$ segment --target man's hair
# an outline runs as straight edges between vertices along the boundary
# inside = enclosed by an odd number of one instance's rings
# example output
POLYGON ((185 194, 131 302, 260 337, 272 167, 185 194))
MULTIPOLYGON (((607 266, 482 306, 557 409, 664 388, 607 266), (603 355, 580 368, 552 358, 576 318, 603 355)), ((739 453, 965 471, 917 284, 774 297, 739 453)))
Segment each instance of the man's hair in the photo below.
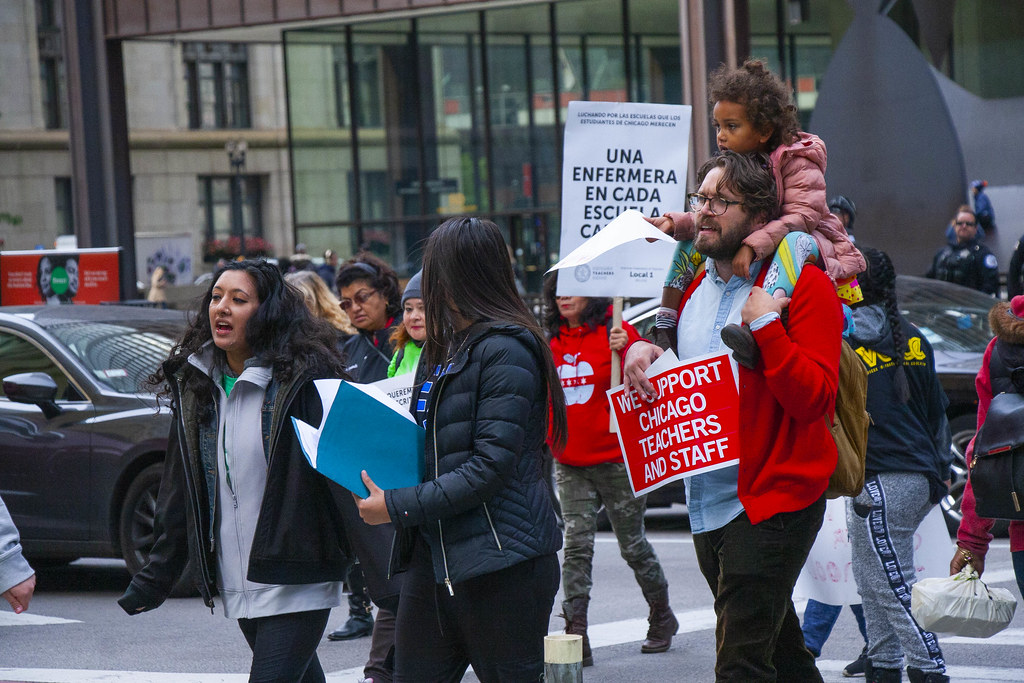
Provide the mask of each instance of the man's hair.
POLYGON ((779 209, 776 185, 769 157, 761 153, 739 154, 726 149, 718 152, 704 163, 700 168, 697 175, 697 183, 699 187, 709 172, 716 167, 722 168, 723 175, 715 191, 720 191, 723 186, 728 186, 735 194, 739 195, 748 214, 757 220, 765 222, 777 217, 779 209))

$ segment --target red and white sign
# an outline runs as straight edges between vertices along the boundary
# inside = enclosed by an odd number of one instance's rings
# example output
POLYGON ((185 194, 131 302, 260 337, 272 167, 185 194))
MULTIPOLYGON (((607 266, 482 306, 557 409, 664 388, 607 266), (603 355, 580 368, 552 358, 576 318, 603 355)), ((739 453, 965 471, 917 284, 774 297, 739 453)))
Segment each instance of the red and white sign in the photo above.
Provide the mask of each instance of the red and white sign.
POLYGON ((119 301, 119 248, 95 248, 97 249, 11 251, 0 253, 0 305, 67 304, 94 304, 119 301))
POLYGON ((633 390, 626 392, 622 385, 608 391, 609 400, 618 425, 618 434, 633 493, 638 497, 674 480, 739 464, 739 399, 731 363, 727 354, 721 353, 690 359, 649 376, 659 396, 650 404, 633 390))

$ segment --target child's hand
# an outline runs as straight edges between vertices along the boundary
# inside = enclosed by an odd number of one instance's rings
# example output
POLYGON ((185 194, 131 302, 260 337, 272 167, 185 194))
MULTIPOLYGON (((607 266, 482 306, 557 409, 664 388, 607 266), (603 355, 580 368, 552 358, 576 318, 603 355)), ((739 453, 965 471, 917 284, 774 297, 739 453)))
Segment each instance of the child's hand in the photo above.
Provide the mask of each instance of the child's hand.
POLYGON ((754 259, 755 254, 752 248, 746 244, 742 244, 732 260, 732 269, 733 273, 739 275, 745 279, 750 278, 750 266, 754 259))
POLYGON ((628 341, 628 334, 620 327, 613 327, 609 332, 609 346, 612 351, 618 351, 625 347, 628 341))

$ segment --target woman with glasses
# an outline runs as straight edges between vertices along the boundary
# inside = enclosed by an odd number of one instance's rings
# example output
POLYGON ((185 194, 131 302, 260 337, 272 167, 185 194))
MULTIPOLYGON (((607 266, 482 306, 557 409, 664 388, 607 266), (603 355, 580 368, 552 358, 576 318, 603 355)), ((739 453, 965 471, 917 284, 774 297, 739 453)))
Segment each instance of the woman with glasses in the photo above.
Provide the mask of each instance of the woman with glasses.
MULTIPOLYGON (((347 372, 355 382, 370 383, 388 378, 388 367, 395 352, 390 338, 401 319, 402 294, 396 273, 380 259, 367 253, 362 253, 338 267, 336 282, 340 306, 358 332, 343 342, 342 349, 347 372)), ((346 579, 350 590, 349 603, 349 617, 345 624, 327 635, 330 640, 348 640, 373 635, 369 660, 364 670, 365 678, 378 683, 390 681, 392 665, 390 652, 394 642, 394 612, 379 605, 377 621, 373 619, 371 602, 364 570, 375 573, 370 578, 371 582, 383 581, 384 570, 371 569, 360 562, 353 565, 346 579)))
POLYGON ((931 268, 925 276, 972 288, 994 296, 999 296, 999 278, 998 263, 996 257, 981 240, 974 212, 966 205, 961 205, 958 209, 952 221, 952 232, 947 231, 947 244, 935 254, 931 268))
POLYGON ((538 681, 543 679, 543 642, 559 580, 558 556, 561 538, 548 487, 542 479, 542 459, 550 419, 554 441, 561 447, 566 435, 565 397, 551 356, 536 320, 518 294, 501 230, 492 221, 460 217, 447 220, 429 236, 424 255, 423 282, 427 335, 413 396, 413 412, 426 429, 424 483, 383 492, 363 473, 370 495, 358 502, 362 518, 371 525, 394 521, 397 531, 392 567, 406 570, 398 612, 395 666, 395 682, 460 681, 470 663, 480 682, 538 681))

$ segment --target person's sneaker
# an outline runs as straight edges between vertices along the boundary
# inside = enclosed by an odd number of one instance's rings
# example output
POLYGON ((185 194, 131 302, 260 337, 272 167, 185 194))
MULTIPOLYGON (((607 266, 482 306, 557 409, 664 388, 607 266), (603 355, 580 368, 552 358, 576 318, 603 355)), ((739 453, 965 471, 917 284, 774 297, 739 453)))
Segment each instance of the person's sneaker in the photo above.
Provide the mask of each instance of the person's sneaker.
POLYGON ((866 647, 865 647, 857 658, 857 659, 850 663, 843 669, 842 674, 845 677, 859 677, 865 675, 865 670, 868 659, 866 647))
POLYGON ((739 364, 750 369, 756 369, 760 354, 758 345, 749 327, 732 324, 728 324, 721 330, 721 336, 723 343, 733 350, 732 358, 739 364))

